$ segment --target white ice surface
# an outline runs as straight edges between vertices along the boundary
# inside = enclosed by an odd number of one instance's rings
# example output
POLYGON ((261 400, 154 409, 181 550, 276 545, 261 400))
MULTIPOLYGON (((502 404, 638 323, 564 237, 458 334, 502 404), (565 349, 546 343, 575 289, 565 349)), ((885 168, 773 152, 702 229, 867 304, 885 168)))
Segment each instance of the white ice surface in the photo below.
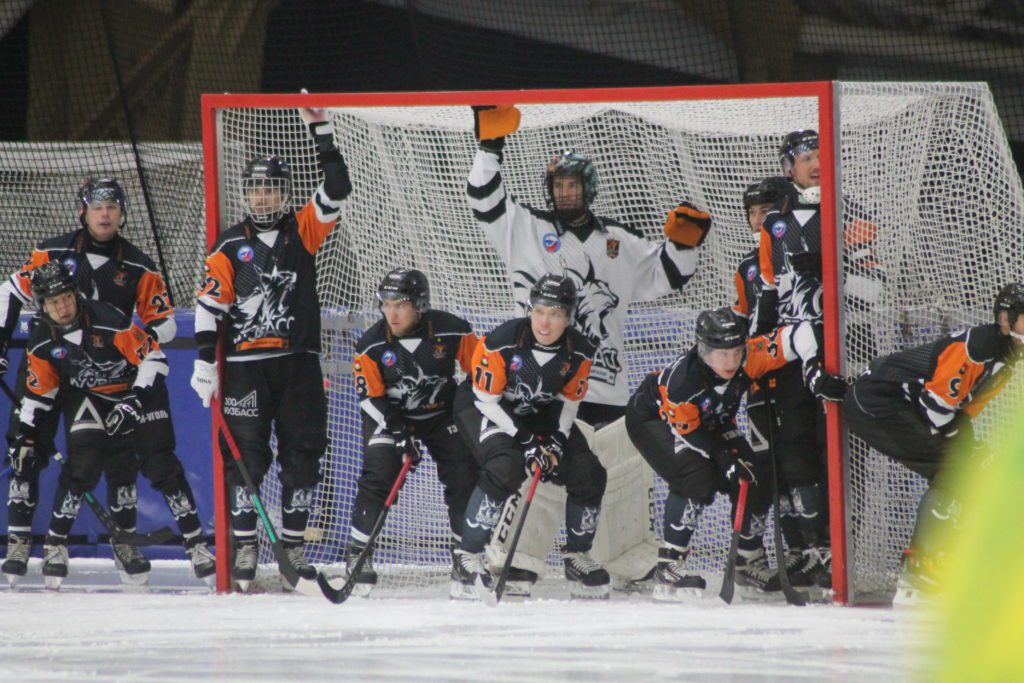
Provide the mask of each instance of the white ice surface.
POLYGON ((38 560, 33 560, 20 591, 0 593, 0 681, 273 681, 370 680, 429 681, 630 681, 653 680, 732 681, 869 681, 929 679, 915 652, 934 637, 935 625, 916 611, 815 606, 800 608, 771 604, 724 604, 713 598, 698 606, 653 603, 649 597, 619 595, 606 602, 569 601, 562 581, 544 581, 536 593, 550 597, 523 602, 505 601, 493 610, 479 603, 449 602, 445 586, 428 591, 419 599, 351 599, 342 605, 298 595, 213 595, 192 577, 185 561, 154 562, 149 593, 123 593, 110 561, 73 559, 69 578, 61 593, 43 592, 38 560))

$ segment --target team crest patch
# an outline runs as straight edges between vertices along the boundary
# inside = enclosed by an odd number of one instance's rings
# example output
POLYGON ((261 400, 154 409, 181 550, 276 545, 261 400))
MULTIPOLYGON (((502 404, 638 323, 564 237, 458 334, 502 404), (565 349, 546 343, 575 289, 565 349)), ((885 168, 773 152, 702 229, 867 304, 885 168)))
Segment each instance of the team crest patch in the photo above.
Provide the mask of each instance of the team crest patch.
POLYGON ((555 233, 546 233, 541 240, 546 251, 550 253, 554 253, 558 252, 561 246, 560 241, 555 233))
POLYGON ((748 268, 746 272, 745 276, 747 280, 752 282, 758 275, 758 270, 757 266, 752 264, 748 268))
POLYGON ((701 408, 702 412, 707 412, 710 408, 712 403, 710 398, 705 398, 701 404, 701 408))
POLYGON ((521 355, 515 354, 517 355, 513 355, 510 361, 510 368, 512 371, 516 371, 522 367, 523 361, 521 355))
POLYGON ((101 348, 105 347, 105 341, 101 336, 93 333, 90 337, 91 345, 95 348, 101 348))
POLYGON ((120 270, 114 275, 113 282, 116 285, 123 287, 127 286, 127 273, 124 269, 120 270))
POLYGON ((75 258, 69 256, 61 262, 73 277, 76 273, 78 264, 75 258))
POLYGON ((237 252, 237 256, 239 260, 246 263, 251 262, 254 256, 254 252, 253 248, 249 245, 242 245, 237 252))
POLYGON ((444 359, 446 355, 446 348, 444 344, 439 343, 434 345, 433 352, 433 357, 436 359, 444 359))
POLYGON ((58 346, 51 350, 51 357, 55 359, 60 360, 66 357, 68 353, 67 348, 58 346))
POLYGON ((382 361, 385 366, 390 367, 394 366, 397 358, 395 353, 389 350, 384 353, 382 357, 382 361))
POLYGON ((781 237, 785 234, 786 230, 786 222, 783 220, 778 220, 772 225, 771 230, 772 234, 776 237, 781 237))
POLYGON ((564 362, 560 372, 561 375, 564 376, 569 372, 570 367, 570 363, 568 362, 564 362))
POLYGON ((620 241, 616 239, 609 238, 606 243, 606 254, 610 259, 614 259, 619 255, 620 241))

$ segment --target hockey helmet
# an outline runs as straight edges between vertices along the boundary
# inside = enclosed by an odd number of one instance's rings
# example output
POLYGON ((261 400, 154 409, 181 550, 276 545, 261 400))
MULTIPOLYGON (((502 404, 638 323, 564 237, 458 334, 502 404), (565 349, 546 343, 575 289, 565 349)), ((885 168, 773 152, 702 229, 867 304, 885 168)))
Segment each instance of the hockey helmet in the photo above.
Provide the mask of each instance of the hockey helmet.
POLYGON ((241 178, 241 187, 244 204, 252 223, 257 230, 269 230, 289 211, 291 198, 293 178, 291 169, 287 161, 278 156, 261 156, 250 160, 246 165, 241 178), (250 192, 258 188, 267 188, 280 190, 281 202, 273 207, 263 204, 253 205, 250 201, 250 192))
POLYGON ((529 293, 529 305, 530 309, 539 304, 552 307, 558 307, 566 310, 568 317, 572 319, 578 299, 578 295, 576 285, 570 277, 552 274, 544 274, 534 283, 529 293))
POLYGON ((1008 321, 1011 326, 1015 323, 1019 315, 1024 314, 1024 284, 1018 283, 1011 283, 1006 285, 1001 289, 996 298, 993 311, 995 320, 998 324, 1000 312, 1005 311, 1008 313, 1008 321))
POLYGON ((578 178, 583 189, 584 210, 589 207, 596 197, 598 190, 598 178, 595 166, 589 158, 578 153, 571 149, 565 149, 554 156, 546 168, 544 181, 547 194, 547 200, 549 207, 557 211, 558 207, 555 203, 553 191, 554 176, 574 176, 578 178))
POLYGON ((696 339, 698 347, 698 353, 702 358, 712 349, 732 349, 744 345, 747 339, 747 325, 737 317, 729 307, 721 308, 702 312, 698 317, 696 324, 696 339))
POLYGON ((50 261, 33 270, 31 275, 30 286, 35 305, 41 317, 49 326, 64 335, 76 329, 82 314, 81 299, 77 282, 69 270, 60 261, 50 261), (51 318, 45 307, 46 300, 67 292, 75 293, 77 310, 75 316, 71 321, 59 323, 51 318))
POLYGON ((87 228, 86 213, 90 205, 105 202, 115 202, 121 210, 121 217, 119 227, 124 227, 127 219, 127 202, 125 193, 117 181, 111 177, 102 177, 97 179, 86 178, 78 190, 77 198, 79 203, 79 216, 81 225, 87 228))
POLYGON ((792 190, 792 184, 790 180, 780 175, 763 179, 748 186, 743 195, 743 205, 745 210, 749 210, 754 204, 773 204, 792 190))
POLYGON ((426 312, 430 306, 430 292, 427 276, 420 270, 410 268, 400 267, 392 270, 384 277, 379 286, 376 293, 379 307, 385 300, 400 301, 409 300, 417 312, 426 312))
POLYGON ((791 132, 784 137, 779 149, 779 158, 783 173, 788 173, 792 170, 795 159, 797 155, 819 148, 819 136, 816 130, 806 129, 791 132))

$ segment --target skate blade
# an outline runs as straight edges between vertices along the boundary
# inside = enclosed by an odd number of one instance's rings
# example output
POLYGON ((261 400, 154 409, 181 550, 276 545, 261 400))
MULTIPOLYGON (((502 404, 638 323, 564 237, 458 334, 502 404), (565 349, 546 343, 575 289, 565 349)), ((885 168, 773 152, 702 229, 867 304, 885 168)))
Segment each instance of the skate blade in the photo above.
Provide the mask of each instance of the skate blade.
POLYGON ((490 607, 496 607, 499 602, 499 596, 485 584, 481 575, 477 575, 474 585, 475 591, 477 595, 482 602, 490 607))
POLYGON ((894 608, 914 608, 923 605, 929 605, 934 602, 934 598, 926 592, 918 588, 910 587, 898 587, 892 603, 894 608))
POLYGON ((512 598, 525 600, 531 597, 532 589, 532 584, 528 581, 507 581, 504 592, 501 599, 512 598))
POLYGON ((65 577, 51 576, 44 576, 44 586, 47 590, 54 591, 59 591, 63 581, 65 577))
POLYGON ((573 582, 570 585, 570 598, 573 600, 607 600, 610 598, 611 588, 608 584, 601 586, 586 586, 573 582))
POLYGON ((285 592, 291 592, 310 597, 323 597, 323 593, 315 579, 305 579, 300 577, 297 584, 293 587, 282 577, 281 584, 285 592))
POLYGON ((785 603, 785 596, 781 590, 777 591, 766 591, 754 586, 750 586, 736 583, 736 596, 741 598, 742 602, 753 603, 785 603))
POLYGON ((248 593, 249 588, 252 581, 250 580, 237 580, 237 579, 233 581, 236 588, 238 592, 243 593, 248 593))
POLYGON ((15 574, 5 574, 10 589, 16 590, 21 579, 23 575, 15 574))
POLYGON ((470 601, 478 601, 480 598, 476 591, 475 586, 467 586, 458 581, 453 580, 450 582, 449 597, 450 600, 470 601))
POLYGON ((149 572, 144 572, 136 574, 129 574, 123 570, 119 570, 120 577, 123 585, 127 587, 144 587, 148 585, 149 572))
POLYGON ((625 580, 612 578, 612 589, 617 592, 633 595, 651 594, 655 583, 650 579, 630 580, 625 580))
POLYGON ((374 589, 374 584, 360 583, 355 583, 351 593, 352 596, 362 598, 368 598, 374 589))
POLYGON ((652 595, 653 600, 661 602, 671 602, 691 604, 698 604, 703 602, 704 590, 697 588, 690 587, 680 588, 664 585, 656 585, 653 590, 652 595))

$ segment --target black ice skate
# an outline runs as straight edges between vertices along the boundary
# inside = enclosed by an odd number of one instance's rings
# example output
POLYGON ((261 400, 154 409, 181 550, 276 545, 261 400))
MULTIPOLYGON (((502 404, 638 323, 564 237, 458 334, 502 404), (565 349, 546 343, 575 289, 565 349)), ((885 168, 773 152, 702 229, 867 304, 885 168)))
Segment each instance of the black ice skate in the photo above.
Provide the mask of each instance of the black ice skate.
POLYGON ((258 561, 258 550, 254 541, 247 543, 238 543, 235 548, 235 558, 234 565, 232 569, 232 578, 240 592, 247 592, 250 585, 255 579, 258 561))
POLYGON ((460 548, 453 551, 453 568, 451 574, 451 585, 449 594, 451 599, 476 600, 481 598, 476 588, 477 577, 481 578, 485 590, 490 588, 493 584, 492 578, 484 568, 479 554, 466 551, 460 548))
POLYGON ((533 586, 538 580, 538 574, 532 571, 511 566, 509 570, 503 594, 503 598, 530 598, 533 586))
POLYGON ((31 536, 22 534, 10 533, 7 551, 6 559, 0 568, 13 589, 21 578, 26 575, 28 562, 32 543, 31 536))
POLYGON ((131 586, 145 586, 148 582, 148 578, 151 568, 151 564, 141 553, 136 546, 112 543, 115 565, 121 574, 122 583, 131 586))
MULTIPOLYGON (((284 545, 287 557, 297 573, 300 579, 311 581, 316 581, 317 575, 317 571, 308 561, 305 555, 304 543, 286 543, 284 545)), ((282 582, 286 590, 291 590, 286 581, 282 582)))
MULTIPOLYGON (((360 597, 368 597, 378 582, 378 576, 373 566, 372 550, 364 560, 356 577, 351 594, 360 597)), ((344 576, 347 581, 349 576, 349 569, 353 567, 359 556, 366 547, 353 543, 346 548, 345 559, 346 570, 344 576)))
POLYGON ((589 551, 565 553, 563 562, 564 566, 565 578, 569 582, 570 594, 572 598, 600 599, 608 599, 611 590, 609 573, 592 557, 589 551))
POLYGON ((42 571, 45 587, 50 590, 59 590, 63 581, 68 576, 68 553, 66 543, 66 539, 47 536, 43 553, 42 571))
POLYGON ((936 594, 940 591, 943 584, 944 570, 944 564, 942 556, 929 556, 909 548, 904 554, 901 560, 901 567, 897 582, 896 593, 893 600, 893 606, 911 606, 919 604, 927 604, 934 600, 936 594))
POLYGON ((745 597, 752 597, 781 598, 781 584, 779 580, 777 570, 771 568, 763 548, 759 548, 753 555, 746 557, 741 553, 737 556, 735 582, 745 597))
POLYGON ((215 581, 216 567, 215 558, 198 535, 185 541, 185 547, 186 551, 189 556, 194 575, 198 578, 203 580, 213 588, 215 581))
POLYGON ((706 582, 704 578, 695 574, 688 574, 686 563, 688 552, 663 547, 659 549, 659 559, 654 579, 655 585, 652 597, 656 601, 693 602, 701 600, 706 588, 706 582))

